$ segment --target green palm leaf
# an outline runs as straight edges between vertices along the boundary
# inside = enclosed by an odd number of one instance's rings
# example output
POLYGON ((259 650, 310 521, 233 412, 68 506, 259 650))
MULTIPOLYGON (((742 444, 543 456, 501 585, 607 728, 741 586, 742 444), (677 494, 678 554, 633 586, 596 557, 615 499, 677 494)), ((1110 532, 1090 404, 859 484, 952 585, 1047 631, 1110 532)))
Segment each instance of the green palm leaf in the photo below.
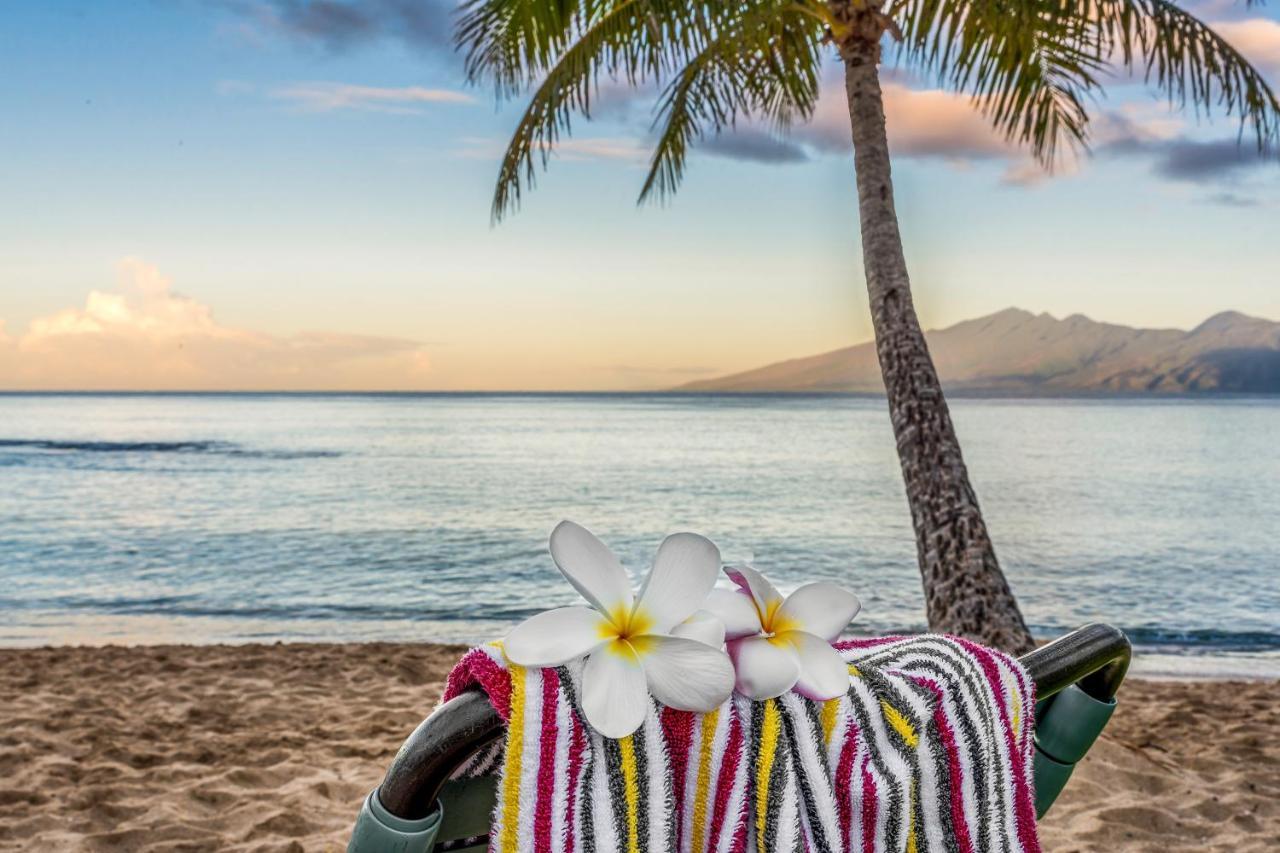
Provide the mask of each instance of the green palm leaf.
POLYGON ((976 107, 1011 141, 1025 145, 1046 165, 1053 166, 1062 143, 1081 148, 1089 143, 1090 108, 1113 70, 1139 74, 1176 104, 1204 112, 1214 107, 1240 119, 1243 131, 1251 128, 1260 149, 1272 145, 1280 132, 1280 103, 1267 83, 1242 55, 1204 23, 1167 0, 896 0, 882 12, 861 0, 831 3, 818 0, 466 0, 456 34, 472 81, 493 83, 501 99, 533 90, 500 165, 493 206, 495 220, 514 210, 576 115, 589 118, 600 80, 617 80, 632 86, 662 85, 656 106, 654 151, 639 199, 666 198, 678 189, 690 149, 705 135, 727 132, 744 120, 765 121, 777 132, 811 116, 817 98, 823 45, 855 37, 846 22, 869 19, 901 38, 900 59, 952 89, 973 95, 976 107))

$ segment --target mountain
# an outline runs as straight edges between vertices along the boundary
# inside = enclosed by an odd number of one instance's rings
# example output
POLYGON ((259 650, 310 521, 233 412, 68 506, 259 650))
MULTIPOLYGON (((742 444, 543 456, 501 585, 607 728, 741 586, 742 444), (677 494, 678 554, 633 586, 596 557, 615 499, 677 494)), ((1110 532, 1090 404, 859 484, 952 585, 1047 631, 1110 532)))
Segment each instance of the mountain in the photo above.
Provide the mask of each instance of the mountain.
MULTIPOLYGON (((1142 329, 1097 322, 1077 313, 1063 319, 1013 308, 925 333, 944 387, 954 390, 1019 394, 1113 392, 1227 392, 1280 393, 1280 323, 1228 311, 1213 316, 1190 331, 1171 329, 1142 329)), ((732 392, 883 392, 874 344, 869 342, 826 353, 775 363, 749 371, 683 385, 674 390, 732 392)))

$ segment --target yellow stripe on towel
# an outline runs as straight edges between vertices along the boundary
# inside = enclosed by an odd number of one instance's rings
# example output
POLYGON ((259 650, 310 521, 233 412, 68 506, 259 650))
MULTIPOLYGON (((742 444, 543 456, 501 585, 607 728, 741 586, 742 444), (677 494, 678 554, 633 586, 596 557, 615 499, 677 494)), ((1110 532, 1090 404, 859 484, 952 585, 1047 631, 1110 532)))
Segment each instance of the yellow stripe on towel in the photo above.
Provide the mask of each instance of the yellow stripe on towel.
POLYGON ((696 781, 691 833, 692 851, 700 851, 704 849, 703 835, 706 825, 709 788, 715 736, 720 713, 718 708, 702 716, 698 771, 696 781))
POLYGON ((770 698, 762 703, 763 723, 762 721, 760 752, 757 763, 756 796, 756 817, 757 843, 761 853, 773 853, 764 849, 770 775, 774 762, 780 728, 780 716, 776 700, 770 698))
MULTIPOLYGON (((503 853, 512 853, 518 849, 519 839, 519 800, 521 777, 521 756, 522 737, 508 737, 507 742, 503 777, 502 806, 502 827, 499 850, 503 853)), ((508 662, 512 690, 508 730, 512 732, 523 732, 525 709, 525 668, 508 662)))
POLYGON ((902 737, 908 748, 915 749, 918 743, 918 738, 913 726, 900 712, 884 700, 880 700, 885 719, 898 734, 902 737))
POLYGON ((821 711, 821 722, 825 744, 829 745, 837 722, 840 708, 841 697, 836 697, 823 703, 821 711))
POLYGON ((916 784, 913 778, 910 790, 910 808, 909 812, 910 820, 906 848, 905 853, 917 853, 917 835, 916 816, 917 812, 916 807, 916 784))
POLYGON ((638 822, 638 811, 639 791, 637 778, 638 774, 633 736, 629 735, 618 741, 621 758, 627 821, 627 853, 639 853, 638 822))

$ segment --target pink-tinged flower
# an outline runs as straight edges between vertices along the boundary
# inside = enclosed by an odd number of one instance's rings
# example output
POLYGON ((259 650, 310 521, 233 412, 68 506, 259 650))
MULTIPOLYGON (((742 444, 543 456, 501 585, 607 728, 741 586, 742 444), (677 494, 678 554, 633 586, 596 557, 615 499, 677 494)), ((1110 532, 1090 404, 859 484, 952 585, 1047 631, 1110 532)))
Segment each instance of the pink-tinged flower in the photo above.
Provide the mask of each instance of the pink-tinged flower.
POLYGON ((726 573, 739 586, 738 590, 714 589, 708 598, 707 609, 719 616, 725 625, 728 651, 736 672, 735 690, 753 700, 774 698, 793 688, 810 699, 827 700, 844 694, 849 686, 847 666, 831 644, 861 609, 858 597, 831 583, 814 583, 802 586, 785 599, 762 574, 748 566, 726 568, 726 573))
POLYGON ((605 737, 622 738, 640 728, 650 707, 649 693, 666 707, 705 713, 719 706, 733 692, 734 668, 721 648, 724 628, 712 614, 699 612, 720 570, 720 554, 715 545, 702 536, 683 532, 664 539, 639 594, 633 595, 628 575, 612 552, 594 535, 574 522, 562 521, 550 535, 550 551, 559 570, 592 607, 569 606, 537 614, 514 628, 504 642, 504 653, 515 664, 532 667, 557 666, 587 654, 582 676, 581 705, 588 722, 605 737))

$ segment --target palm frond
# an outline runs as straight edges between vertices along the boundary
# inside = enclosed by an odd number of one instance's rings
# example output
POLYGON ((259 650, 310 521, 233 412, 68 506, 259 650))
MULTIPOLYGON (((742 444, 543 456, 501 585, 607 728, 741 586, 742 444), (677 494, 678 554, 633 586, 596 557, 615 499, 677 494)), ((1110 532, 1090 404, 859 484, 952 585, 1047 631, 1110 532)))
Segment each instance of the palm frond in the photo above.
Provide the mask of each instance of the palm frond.
POLYGON ((670 197, 680 185, 689 148, 703 133, 732 130, 739 118, 752 117, 769 121, 777 131, 784 131, 796 118, 807 119, 811 116, 819 95, 822 19, 801 3, 786 2, 777 4, 761 3, 732 20, 697 54, 690 58, 661 96, 654 127, 661 128, 639 200, 670 197))
POLYGON ((1103 50, 1122 68, 1143 73, 1147 81, 1159 88, 1174 105, 1185 106, 1189 102, 1198 114, 1217 108, 1240 119, 1242 133, 1251 125, 1260 152, 1280 140, 1280 102, 1264 78, 1238 50, 1201 20, 1167 0, 1092 0, 1093 16, 1103 50))
POLYGON ((904 57, 956 89, 973 94, 979 107, 1011 141, 1027 144, 1042 162, 1052 166, 1060 142, 1086 147, 1089 139, 1089 103, 1101 89, 1103 79, 1116 66, 1141 73, 1176 105, 1192 104, 1197 111, 1218 107, 1254 128, 1260 148, 1276 140, 1280 125, 1280 105, 1262 77, 1241 54, 1205 24, 1167 0, 901 0, 894 10, 902 19, 904 57))
POLYGON ((661 68, 661 50, 650 40, 651 31, 643 25, 647 4, 644 0, 621 0, 587 27, 576 40, 560 53, 532 95, 508 145, 500 165, 492 212, 495 220, 518 207, 523 187, 533 183, 538 163, 545 166, 561 132, 569 132, 574 112, 589 117, 592 97, 600 72, 616 73, 620 69, 632 85, 644 82, 646 68, 651 75, 661 68))
MULTIPOLYGON (((822 45, 828 36, 843 36, 828 0, 464 0, 456 40, 465 51, 469 79, 493 82, 501 99, 534 89, 502 159, 493 205, 495 220, 515 208, 575 116, 589 117, 602 77, 637 87, 663 82, 655 117, 656 146, 639 199, 664 198, 678 189, 691 146, 704 134, 725 132, 746 117, 768 121, 777 129, 811 115, 817 98, 822 45)), ((1280 104, 1269 86, 1243 56, 1205 24, 1167 0, 892 0, 883 10, 902 34, 901 56, 951 88, 972 94, 976 105, 1009 140, 1026 145, 1045 164, 1052 166, 1061 144, 1088 146, 1090 106, 1114 66, 1141 73, 1173 102, 1202 110, 1221 108, 1255 131, 1260 148, 1280 137, 1280 104)))
MULTIPOLYGON (((563 8, 552 19, 564 25, 560 43, 532 55, 525 44, 529 27, 518 13, 529 0, 472 0, 458 38, 468 46, 472 78, 493 78, 500 95, 518 91, 533 62, 548 63, 510 140, 500 166, 492 211, 495 220, 518 207, 523 190, 534 182, 538 166, 546 165, 561 134, 569 132, 574 115, 588 117, 601 76, 639 86, 669 77, 694 80, 700 84, 676 102, 664 95, 658 121, 670 116, 671 106, 718 103, 700 116, 719 130, 745 113, 760 114, 782 125, 796 109, 807 115, 816 99, 820 20, 795 11, 813 0, 762 0, 747 12, 734 0, 691 3, 686 0, 583 0, 563 19, 563 8), (483 28, 513 22, 501 35, 483 28)), ((666 134, 659 148, 664 165, 683 160, 684 147, 673 148, 666 134)), ((674 189, 679 171, 667 174, 676 180, 661 186, 674 189)), ((647 181, 642 196, 648 196, 653 183, 647 181)))
POLYGON ((579 0, 467 0, 460 7, 454 43, 466 50, 465 66, 469 78, 475 81, 482 77, 492 78, 501 93, 514 94, 552 63, 570 37, 573 23, 579 12, 579 0))
POLYGON ((977 106, 1009 140, 1027 145, 1042 163, 1053 164, 1060 142, 1085 145, 1088 131, 1088 103, 1099 89, 1106 62, 1100 56, 1099 35, 1087 20, 1066 10, 1069 0, 908 0, 894 9, 900 17, 905 58, 953 89, 973 94, 977 106))

